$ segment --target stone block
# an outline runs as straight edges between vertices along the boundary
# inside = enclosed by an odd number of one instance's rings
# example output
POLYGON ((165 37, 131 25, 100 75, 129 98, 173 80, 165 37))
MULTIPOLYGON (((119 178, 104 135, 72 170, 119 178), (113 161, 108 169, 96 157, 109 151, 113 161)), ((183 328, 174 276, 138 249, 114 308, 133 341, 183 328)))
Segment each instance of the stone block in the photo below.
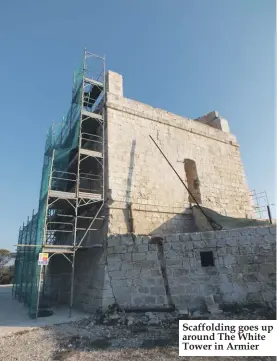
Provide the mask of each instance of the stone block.
POLYGON ((140 277, 141 271, 139 270, 132 270, 124 272, 126 273, 126 277, 136 279, 134 278, 138 278, 140 277))
POLYGON ((104 311, 108 309, 109 306, 114 304, 115 303, 115 299, 112 297, 108 298, 104 298, 101 303, 102 308, 104 311))
POLYGON ((165 251, 164 254, 165 258, 168 259, 179 259, 180 257, 180 256, 177 252, 173 250, 168 250, 170 251, 165 251))
POLYGON ((144 282, 147 286, 151 286, 156 285, 156 279, 154 278, 146 278, 144 281, 144 282))
POLYGON ((217 247, 225 247, 226 245, 226 243, 225 239, 218 239, 217 243, 217 247))
POLYGON ((175 295, 180 295, 185 294, 186 290, 186 287, 183 285, 180 284, 176 287, 171 287, 170 285, 170 292, 172 296, 175 295))
POLYGON ((131 279, 133 287, 134 286, 143 286, 145 285, 145 281, 144 279, 140 277, 140 278, 131 279))
POLYGON ((144 286, 140 286, 138 289, 138 292, 144 294, 149 294, 149 292, 150 292, 148 287, 144 286))
POLYGON ((182 259, 170 260, 169 258, 166 262, 167 267, 176 267, 181 268, 183 264, 183 263, 182 259))
POLYGON ((269 227, 257 227, 257 234, 262 235, 268 235, 269 233, 269 227))
POLYGON ((132 253, 123 253, 125 254, 121 254, 119 255, 122 261, 124 262, 128 261, 126 262, 131 262, 132 260, 132 253))
POLYGON ((138 252, 142 253, 143 252, 148 252, 148 245, 146 244, 141 244, 143 245, 138 245, 138 252))
POLYGON ((205 237, 205 235, 203 232, 201 237, 201 234, 202 233, 192 233, 191 236, 191 240, 194 241, 200 241, 202 236, 203 237, 205 237))
POLYGON ((111 254, 110 256, 109 254, 107 258, 108 264, 111 263, 121 262, 121 258, 120 255, 116 254, 111 254))
POLYGON ((271 226, 270 228, 269 226, 269 231, 271 234, 276 236, 276 226, 271 226))
POLYGON ((180 298, 179 297, 181 296, 172 296, 172 300, 176 307, 179 308, 180 298))
POLYGON ((180 234, 179 237, 181 243, 186 243, 191 241, 191 235, 190 233, 186 233, 184 234, 180 234))
POLYGON ((168 251, 172 249, 172 243, 164 243, 163 246, 164 251, 168 251))
POLYGON ((147 236, 143 236, 142 239, 142 244, 147 244, 148 245, 151 240, 151 237, 147 236))
POLYGON ((226 242, 226 246, 235 247, 238 245, 237 239, 235 238, 228 238, 224 241, 226 242))
POLYGON ((218 239, 225 239, 223 238, 228 237, 228 231, 225 231, 221 230, 223 231, 218 231, 214 232, 215 234, 215 238, 218 239))
POLYGON ((180 242, 176 242, 172 243, 172 249, 178 252, 180 252, 181 248, 181 246, 180 242))
POLYGON ((185 244, 184 245, 184 249, 182 250, 187 251, 192 251, 194 246, 193 242, 191 241, 190 241, 185 244))
POLYGON ((271 293, 270 291, 261 292, 261 296, 264 302, 268 303, 272 303, 272 302, 276 301, 276 295, 273 289, 271 293))
POLYGON ((156 297, 154 296, 145 296, 145 301, 146 305, 156 305, 156 297))
POLYGON ((206 247, 206 244, 204 240, 200 240, 202 241, 194 241, 193 246, 195 249, 202 249, 206 247))
POLYGON ((155 296, 164 295, 165 293, 165 288, 161 286, 153 286, 155 287, 150 287, 150 291, 151 295, 155 296))
POLYGON ((232 255, 228 254, 224 256, 224 262, 225 266, 229 266, 235 264, 236 264, 236 257, 232 255))
POLYGON ((156 304, 161 305, 166 305, 168 304, 167 300, 165 296, 157 296, 156 299, 156 304))
POLYGON ((146 254, 144 253, 133 253, 132 255, 132 259, 134 262, 138 261, 142 261, 146 259, 146 254))
POLYGON ((112 287, 119 287, 119 288, 123 286, 124 286, 124 281, 126 280, 123 280, 113 279, 111 282, 112 287))
POLYGON ((114 252, 114 247, 112 246, 107 249, 107 254, 110 255, 108 254, 113 254, 114 252))
POLYGON ((111 278, 114 279, 125 279, 125 272, 123 271, 110 271, 109 273, 111 278))
POLYGON ((191 300, 191 296, 189 295, 180 295, 177 299, 179 300, 176 303, 177 308, 182 310, 191 308, 192 304, 191 300))
POLYGON ((114 252, 115 254, 119 254, 126 253, 127 249, 127 246, 125 245, 123 246, 115 246, 114 248, 114 252))
POLYGON ((142 268, 147 269, 153 269, 160 268, 158 261, 152 260, 146 260, 141 262, 142 268))
POLYGON ((132 296, 131 299, 131 305, 134 306, 144 306, 145 304, 145 297, 136 296, 132 296))
POLYGON ((254 293, 248 293, 247 296, 247 301, 251 303, 251 302, 255 303, 259 303, 263 301, 261 292, 258 292, 254 293))
POLYGON ((247 288, 249 293, 256 293, 261 291, 261 284, 257 282, 253 283, 247 283, 247 288))
POLYGON ((133 269, 136 270, 141 270, 142 268, 142 261, 140 262, 133 262, 133 269))
POLYGON ((109 271, 117 271, 121 269, 121 262, 109 262, 108 265, 109 271))
POLYGON ((136 236, 135 240, 135 244, 137 245, 144 244, 145 237, 141 236, 136 236))
POLYGON ((218 248, 217 250, 217 254, 218 256, 222 256, 224 258, 226 256, 227 252, 226 247, 222 248, 218 248))
POLYGON ((174 269, 173 272, 173 276, 176 277, 182 276, 186 276, 188 275, 188 271, 186 269, 182 268, 178 269, 174 269))
POLYGON ((151 270, 151 276, 154 277, 161 276, 161 270, 159 269, 153 269, 155 270, 151 270))
POLYGON ((122 262, 121 265, 121 270, 124 271, 128 271, 133 270, 133 263, 129 262, 122 262))
POLYGON ((116 247, 121 246, 121 239, 120 235, 113 235, 115 236, 111 236, 107 239, 107 243, 108 247, 116 247))
POLYGON ((152 261, 150 260, 156 260, 158 259, 157 252, 155 251, 148 251, 146 254, 146 260, 152 261))
POLYGON ((131 279, 130 279, 126 279, 122 281, 122 282, 123 287, 132 287, 133 285, 133 281, 136 281, 131 279))
POLYGON ((221 294, 222 293, 223 294, 230 294, 234 292, 234 288, 232 283, 228 282, 224 283, 220 283, 219 285, 221 294))
POLYGON ((157 245, 155 244, 149 244, 148 246, 148 250, 151 251, 156 251, 157 249, 157 245))
POLYGON ((133 246, 134 244, 133 238, 129 235, 121 235, 121 245, 129 246, 133 246))

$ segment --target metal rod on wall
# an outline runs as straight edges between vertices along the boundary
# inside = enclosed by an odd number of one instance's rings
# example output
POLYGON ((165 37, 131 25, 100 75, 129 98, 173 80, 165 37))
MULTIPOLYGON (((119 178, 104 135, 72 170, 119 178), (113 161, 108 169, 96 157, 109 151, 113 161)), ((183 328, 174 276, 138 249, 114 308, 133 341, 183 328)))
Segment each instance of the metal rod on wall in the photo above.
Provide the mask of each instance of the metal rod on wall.
POLYGON ((270 224, 272 224, 272 219, 270 206, 268 204, 267 206, 267 210, 270 224))
POLYGON ((223 228, 223 227, 206 215, 206 214, 195 198, 186 185, 175 169, 162 151, 150 134, 149 136, 150 138, 156 146, 167 162, 177 176, 188 192, 199 208, 202 213, 206 218, 210 224, 213 229, 218 230, 222 230, 223 228))

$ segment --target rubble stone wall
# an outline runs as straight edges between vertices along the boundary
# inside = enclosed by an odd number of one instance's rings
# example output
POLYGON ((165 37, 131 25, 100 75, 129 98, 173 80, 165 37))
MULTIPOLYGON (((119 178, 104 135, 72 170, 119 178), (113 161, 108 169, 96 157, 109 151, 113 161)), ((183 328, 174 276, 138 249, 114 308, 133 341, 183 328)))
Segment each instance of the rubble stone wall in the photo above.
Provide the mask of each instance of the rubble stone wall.
POLYGON ((46 272, 43 290, 44 295, 47 297, 47 300, 51 301, 51 304, 69 304, 70 296, 71 274, 71 265, 61 254, 57 254, 50 258, 49 264, 46 269, 46 272))
POLYGON ((273 305, 276 301, 276 226, 267 226, 265 227, 256 227, 225 231, 216 231, 188 234, 177 234, 165 236, 161 251, 158 244, 152 244, 149 236, 113 236, 108 239, 107 258, 107 271, 113 293, 118 304, 125 307, 168 306, 172 301, 178 309, 200 307, 205 296, 213 295, 216 300, 221 303, 228 303, 237 302, 243 304, 256 303, 273 305), (200 252, 213 251, 214 266, 204 267, 201 264, 200 252), (164 264, 168 287, 168 293, 166 289, 165 275, 161 272, 164 264))
POLYGON ((119 236, 115 235, 108 238, 107 261, 107 270, 111 282, 111 286, 117 303, 122 307, 155 306, 167 306, 168 304, 164 282, 162 275, 159 257, 156 244, 149 244, 150 240, 150 236, 119 236))
MULTIPOLYGON (((89 312, 94 312, 100 308, 105 309, 116 302, 120 307, 127 308, 133 307, 138 308, 168 307, 174 305, 178 310, 193 309, 201 309, 205 297, 212 295, 217 302, 225 304, 236 302, 243 304, 256 303, 275 307, 276 301, 276 226, 264 226, 222 231, 212 231, 188 234, 175 234, 166 236, 159 242, 149 236, 127 235, 115 235, 108 237, 105 247, 82 250, 76 253, 74 293, 74 306, 89 312), (202 267, 200 252, 213 251, 214 266, 202 267)), ((71 264, 61 256, 53 256, 48 267, 46 283, 48 296, 55 302, 64 303, 69 303, 70 279, 71 264), (67 265, 65 274, 60 274, 60 270, 64 270, 67 265)))
POLYGON ((103 248, 93 248, 77 252, 76 257, 74 291, 74 303, 75 307, 83 309, 84 311, 93 312, 100 308, 105 308, 109 305, 115 303, 108 274, 106 265, 107 259, 107 254, 103 248))
POLYGON ((189 232, 193 229, 192 217, 187 217, 187 222, 183 222, 183 212, 190 206, 187 192, 148 135, 152 136, 185 182, 187 181, 184 165, 184 159, 190 159, 195 161, 200 186, 201 200, 203 205, 225 215, 236 217, 245 217, 251 213, 250 198, 241 159, 239 147, 235 137, 231 134, 194 120, 179 116, 124 97, 122 76, 116 73, 108 72, 107 113, 107 182, 114 202, 110 205, 109 216, 109 234, 123 234, 129 232, 128 225, 128 214, 126 204, 132 202, 135 233, 144 234, 165 234, 189 232))

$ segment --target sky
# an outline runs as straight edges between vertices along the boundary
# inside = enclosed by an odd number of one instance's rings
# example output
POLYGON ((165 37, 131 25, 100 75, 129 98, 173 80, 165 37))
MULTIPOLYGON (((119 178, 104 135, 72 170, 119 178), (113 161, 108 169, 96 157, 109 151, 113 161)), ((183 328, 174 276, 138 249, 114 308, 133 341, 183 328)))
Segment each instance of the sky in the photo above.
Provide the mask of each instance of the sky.
POLYGON ((276 148, 275 101, 276 97, 275 50, 275 1, 271 0, 94 0, 12 0, 0 2, 0 146, 1 158, 0 197, 2 206, 0 210, 0 248, 12 249, 17 242, 18 229, 32 212, 33 208, 37 209, 45 138, 47 130, 53 120, 58 122, 67 111, 70 103, 73 70, 80 65, 84 47, 94 53, 105 56, 107 68, 124 75, 124 96, 191 118, 196 118, 216 109, 224 118, 228 119, 231 131, 238 139, 249 188, 268 192, 269 202, 275 204, 276 164, 276 148))

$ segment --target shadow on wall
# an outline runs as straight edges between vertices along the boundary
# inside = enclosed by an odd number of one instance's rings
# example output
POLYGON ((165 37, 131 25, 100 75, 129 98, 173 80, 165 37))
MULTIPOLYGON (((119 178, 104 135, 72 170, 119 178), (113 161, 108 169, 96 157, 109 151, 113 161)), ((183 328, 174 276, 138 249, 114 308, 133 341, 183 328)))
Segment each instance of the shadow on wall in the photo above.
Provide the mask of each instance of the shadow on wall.
POLYGON ((181 213, 175 215, 171 218, 166 221, 149 233, 151 235, 165 235, 177 233, 190 233, 197 232, 197 228, 196 228, 192 214, 188 213, 181 213))
POLYGON ((124 217, 126 225, 128 232, 133 232, 133 223, 131 207, 131 201, 132 183, 134 168, 135 149, 136 147, 136 142, 135 138, 132 142, 130 153, 130 161, 129 165, 127 181, 126 190, 125 200, 126 204, 126 210, 122 212, 124 212, 124 217))
POLYGON ((71 264, 63 255, 59 254, 55 254, 50 260, 46 270, 45 279, 43 286, 42 293, 40 297, 40 303, 45 304, 52 307, 59 305, 69 305, 70 297, 71 273, 71 264))
MULTIPOLYGON (((93 312, 102 306, 102 297, 105 290, 105 284, 109 284, 105 278, 106 255, 103 248, 93 248, 91 249, 84 249, 76 252, 74 290, 73 307, 78 310, 93 312)), ((63 305, 69 306, 70 302, 71 276, 71 263, 61 255, 55 255, 51 260, 47 268, 46 280, 44 283, 44 290, 41 299, 41 303, 50 307, 59 307, 63 305)), ((112 298, 111 301, 106 293, 105 295, 107 302, 114 303, 112 298)))
MULTIPOLYGON (((240 218, 236 218, 232 217, 224 216, 216 212, 211 209, 205 207, 201 207, 207 216, 218 224, 220 224, 225 230, 229 229, 233 229, 251 227, 263 226, 270 225, 269 221, 263 221, 254 219, 240 218)), ((198 206, 192 206, 193 217, 194 221, 197 228, 200 232, 212 230, 211 226, 203 214, 198 206)))
POLYGON ((132 182, 134 167, 134 160, 136 144, 136 140, 134 139, 132 142, 130 153, 130 161, 129 165, 127 183, 125 200, 127 204, 131 202, 131 196, 132 182))
MULTIPOLYGON (((127 204, 125 209, 121 210, 124 216, 126 231, 122 231, 117 233, 130 233, 156 235, 164 235, 180 233, 187 233, 200 232, 214 230, 201 211, 199 207, 195 205, 190 208, 185 209, 184 212, 177 214, 166 212, 148 211, 137 210, 135 204, 130 212, 131 205, 127 204)), ((257 226, 255 227, 270 225, 270 221, 265 221, 254 219, 229 217, 216 212, 209 208, 201 206, 206 215, 217 224, 222 226, 224 230, 257 226)))
MULTIPOLYGON (((75 273, 74 290, 74 307, 86 311, 93 312, 102 306, 102 296, 105 289, 105 283, 110 283, 105 280, 106 255, 103 248, 95 248, 91 249, 79 250, 76 255, 75 273)), ((112 299, 111 303, 114 303, 112 299)))

